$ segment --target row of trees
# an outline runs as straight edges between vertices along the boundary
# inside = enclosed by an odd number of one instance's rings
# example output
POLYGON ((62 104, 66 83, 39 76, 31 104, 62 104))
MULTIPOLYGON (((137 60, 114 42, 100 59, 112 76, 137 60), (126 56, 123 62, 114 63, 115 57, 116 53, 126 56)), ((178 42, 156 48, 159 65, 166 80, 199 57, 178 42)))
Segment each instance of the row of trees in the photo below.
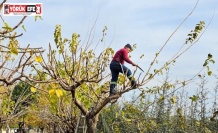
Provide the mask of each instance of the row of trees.
POLYGON ((188 91, 184 88, 180 91, 175 92, 174 89, 167 88, 166 84, 160 87, 160 92, 155 92, 154 99, 148 94, 144 95, 145 98, 141 98, 137 101, 133 100, 129 102, 125 102, 118 104, 105 108, 100 116, 100 120, 98 126, 98 132, 110 133, 111 132, 118 132, 125 133, 123 132, 136 133, 134 132, 143 133, 200 133, 215 133, 218 131, 216 115, 217 115, 217 105, 216 101, 217 93, 217 85, 211 92, 215 91, 214 97, 210 98, 209 92, 205 86, 206 79, 202 78, 200 82, 199 87, 195 89, 196 91, 193 96, 188 95, 188 91))
MULTIPOLYGON (((201 71, 192 78, 185 81, 177 81, 173 85, 166 80, 161 87, 144 88, 144 86, 153 80, 156 76, 164 74, 164 71, 168 71, 171 65, 182 55, 195 44, 197 43, 205 29, 205 23, 201 20, 188 35, 187 39, 177 52, 159 68, 155 68, 155 64, 160 54, 171 38, 195 9, 193 10, 176 29, 156 54, 147 71, 136 78, 139 84, 138 90, 141 92, 138 98, 139 104, 129 103, 125 103, 121 105, 117 104, 110 106, 110 103, 115 101, 120 98, 123 94, 133 90, 133 88, 130 88, 125 76, 120 76, 119 86, 118 87, 119 93, 108 98, 110 75, 108 72, 108 65, 114 53, 113 49, 108 47, 99 54, 95 51, 95 47, 104 41, 107 29, 107 26, 103 30, 103 35, 95 46, 93 46, 92 37, 93 32, 91 29, 89 38, 81 44, 79 33, 73 33, 71 39, 62 37, 61 25, 56 25, 54 33, 54 45, 49 45, 48 53, 41 48, 30 48, 30 45, 23 49, 19 44, 17 38, 23 35, 15 32, 17 28, 22 27, 22 23, 27 17, 23 17, 14 28, 10 26, 2 19, 4 26, 0 32, 0 38, 2 41, 0 47, 0 83, 1 87, 0 98, 0 114, 0 127, 10 125, 14 125, 21 118, 25 120, 28 124, 42 129, 46 128, 48 132, 54 132, 58 130, 65 132, 84 132, 93 133, 97 131, 102 132, 155 132, 159 131, 174 132, 187 131, 185 127, 196 121, 200 122, 200 127, 211 130, 200 121, 207 117, 205 116, 198 119, 194 115, 193 119, 188 119, 190 114, 184 114, 184 106, 179 105, 175 106, 176 100, 178 96, 174 96, 176 90, 181 88, 200 75, 201 71), (148 95, 152 95, 156 98, 152 100, 147 100, 148 95), (174 129, 176 122, 182 126, 174 129)), ((206 67, 210 76, 212 73, 207 65, 214 62, 210 53, 201 70, 206 67)), ((187 129, 189 130, 198 131, 203 129, 187 129)), ((198 102, 194 99, 192 105, 198 102)), ((1 5, 1 10, 3 5, 4 0, 1 5)), ((197 112, 193 112, 192 116, 197 112)))
MULTIPOLYGON (((201 132, 208 133, 213 133, 218 131, 217 122, 217 101, 218 83, 216 83, 213 89, 208 90, 207 86, 207 79, 204 75, 196 81, 200 84, 194 89, 196 91, 190 96, 188 88, 184 85, 179 91, 178 88, 172 86, 171 79, 167 73, 166 79, 163 82, 163 86, 157 86, 154 88, 150 88, 151 93, 144 93, 139 97, 133 96, 131 100, 119 100, 118 102, 109 104, 104 108, 102 110, 98 120, 96 131, 105 133, 118 132, 128 132, 133 133, 138 132, 142 133, 146 132, 151 133, 173 132, 180 133, 190 132, 197 133, 201 132), (212 99, 210 93, 213 93, 212 99)), ((20 82, 14 89, 10 98, 5 95, 2 96, 9 99, 11 104, 9 106, 4 98, 2 105, 3 109, 7 104, 8 109, 7 113, 1 111, 1 116, 9 117, 13 114, 19 114, 25 111, 20 117, 15 117, 5 123, 1 123, 5 128, 7 124, 11 127, 18 127, 19 122, 24 120, 25 125, 29 125, 28 128, 39 128, 48 132, 88 132, 88 129, 86 125, 86 118, 76 106, 76 105, 72 103, 71 97, 66 90, 62 96, 54 95, 49 95, 36 90, 35 93, 27 83, 20 82), (12 108, 16 108, 14 113, 11 112, 12 108)), ((50 90, 49 86, 46 90, 50 90)))

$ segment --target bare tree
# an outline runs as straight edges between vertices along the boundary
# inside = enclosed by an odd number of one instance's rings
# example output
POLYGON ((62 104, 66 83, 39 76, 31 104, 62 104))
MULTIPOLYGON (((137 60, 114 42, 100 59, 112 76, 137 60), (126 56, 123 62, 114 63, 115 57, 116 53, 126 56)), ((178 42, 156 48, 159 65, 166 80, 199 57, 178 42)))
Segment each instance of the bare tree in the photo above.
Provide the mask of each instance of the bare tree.
MULTIPOLYGON (((0 16, 3 23, 4 23, 4 27, 0 30, 0 41, 1 39, 0 48, 0 53, 1 51, 0 60, 0 85, 13 85, 16 81, 20 80, 24 77, 29 76, 25 74, 25 70, 34 62, 34 53, 39 53, 43 52, 42 48, 30 48, 29 45, 27 47, 23 48, 19 46, 19 41, 18 43, 17 37, 21 37, 24 33, 18 34, 16 33, 16 29, 21 26, 24 21, 27 17, 28 16, 24 16, 13 28, 8 25, 5 21, 2 16, 0 16)), ((0 4, 0 9, 2 9, 3 5, 6 1, 7 0, 5 0, 0 4)))

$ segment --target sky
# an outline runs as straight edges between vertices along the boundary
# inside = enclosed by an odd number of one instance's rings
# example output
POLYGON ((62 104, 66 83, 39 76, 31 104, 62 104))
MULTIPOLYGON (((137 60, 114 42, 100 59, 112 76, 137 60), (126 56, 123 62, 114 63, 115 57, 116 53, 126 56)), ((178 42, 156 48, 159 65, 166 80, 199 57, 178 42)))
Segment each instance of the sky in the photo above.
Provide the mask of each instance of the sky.
MULTIPOLYGON (((43 19, 35 22, 33 17, 28 17, 24 23, 26 29, 26 33, 22 28, 18 29, 18 33, 24 33, 24 35, 18 39, 20 43, 20 46, 25 46, 30 43, 32 47, 42 47, 47 50, 49 42, 54 45, 53 36, 55 25, 60 24, 62 25, 62 35, 67 38, 71 37, 72 33, 77 33, 81 35, 81 41, 87 40, 87 36, 93 26, 93 43, 97 43, 101 39, 104 26, 108 28, 104 43, 98 46, 98 50, 101 51, 108 46, 112 47, 115 51, 118 50, 128 43, 133 44, 137 44, 137 49, 131 53, 131 59, 142 67, 146 71, 148 68, 155 55, 174 31, 184 19, 194 8, 197 0, 185 0, 181 1, 169 0, 111 0, 49 0, 8 0, 7 3, 26 3, 43 3, 43 19), (143 59, 138 58, 143 54, 145 55, 143 59)), ((173 79, 189 79, 201 69, 203 64, 209 52, 213 55, 214 60, 218 62, 218 57, 217 53, 218 49, 218 6, 218 0, 199 0, 196 8, 192 14, 172 37, 163 50, 158 59, 159 63, 152 69, 156 69, 159 67, 171 57, 175 54, 178 49, 183 45, 190 31, 194 29, 195 25, 201 21, 205 21, 206 26, 209 25, 200 40, 187 52, 178 59, 175 65, 171 69, 170 73, 173 79)), ((10 25, 16 24, 22 17, 4 17, 5 21, 10 25)), ((216 74, 218 74, 217 68, 218 63, 210 66, 211 70, 216 74)), ((209 83, 214 86, 215 79, 211 77, 207 77, 213 82, 209 83)), ((130 65, 126 64, 131 69, 135 69, 130 65)), ((206 72, 206 69, 205 69, 202 73, 206 72)), ((141 73, 137 70, 137 74, 141 73)))

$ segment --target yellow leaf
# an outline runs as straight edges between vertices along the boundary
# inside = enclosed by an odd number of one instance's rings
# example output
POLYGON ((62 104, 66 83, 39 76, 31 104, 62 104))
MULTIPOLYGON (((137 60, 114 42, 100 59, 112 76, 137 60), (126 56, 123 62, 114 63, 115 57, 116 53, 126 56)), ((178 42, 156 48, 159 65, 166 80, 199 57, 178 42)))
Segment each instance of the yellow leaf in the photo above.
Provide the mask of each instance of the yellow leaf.
POLYGON ((61 97, 63 95, 63 91, 59 89, 57 89, 56 92, 57 97, 61 97))
POLYGON ((49 95, 54 95, 55 94, 55 90, 53 89, 51 90, 49 90, 49 95))
POLYGON ((18 52, 17 48, 11 48, 10 52, 13 54, 17 55, 18 53, 18 52))
POLYGON ((32 87, 30 89, 32 93, 36 92, 36 88, 32 87))
POLYGON ((43 61, 41 56, 36 56, 35 61, 39 63, 41 63, 43 61))
POLYGON ((128 122, 131 122, 131 119, 124 119, 128 122))
POLYGON ((54 88, 56 88, 56 85, 53 83, 51 83, 51 87, 54 88))
POLYGON ((196 126, 200 126, 200 124, 197 120, 196 122, 196 126))
POLYGON ((156 128, 157 127, 157 123, 153 120, 150 120, 150 124, 151 126, 156 128))
POLYGON ((173 104, 175 104, 177 100, 176 96, 174 96, 170 99, 173 104))
POLYGON ((32 56, 33 55, 33 51, 29 51, 30 55, 32 56))

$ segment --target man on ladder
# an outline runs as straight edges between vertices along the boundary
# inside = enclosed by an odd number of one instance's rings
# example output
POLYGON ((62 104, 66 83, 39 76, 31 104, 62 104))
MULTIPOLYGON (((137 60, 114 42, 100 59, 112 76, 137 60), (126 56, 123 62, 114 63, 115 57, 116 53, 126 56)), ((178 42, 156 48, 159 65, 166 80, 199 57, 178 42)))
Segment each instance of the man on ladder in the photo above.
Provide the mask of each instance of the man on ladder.
POLYGON ((123 74, 127 75, 128 78, 131 82, 131 86, 134 90, 136 87, 136 82, 132 76, 132 73, 130 69, 129 69, 125 66, 124 65, 125 60, 128 63, 133 65, 134 66, 138 67, 138 65, 134 63, 129 59, 128 54, 132 49, 132 46, 130 44, 126 44, 123 48, 116 52, 110 64, 110 68, 112 76, 111 82, 110 85, 110 96, 112 96, 116 94, 115 87, 116 87, 119 74, 119 73, 123 73, 123 74))

